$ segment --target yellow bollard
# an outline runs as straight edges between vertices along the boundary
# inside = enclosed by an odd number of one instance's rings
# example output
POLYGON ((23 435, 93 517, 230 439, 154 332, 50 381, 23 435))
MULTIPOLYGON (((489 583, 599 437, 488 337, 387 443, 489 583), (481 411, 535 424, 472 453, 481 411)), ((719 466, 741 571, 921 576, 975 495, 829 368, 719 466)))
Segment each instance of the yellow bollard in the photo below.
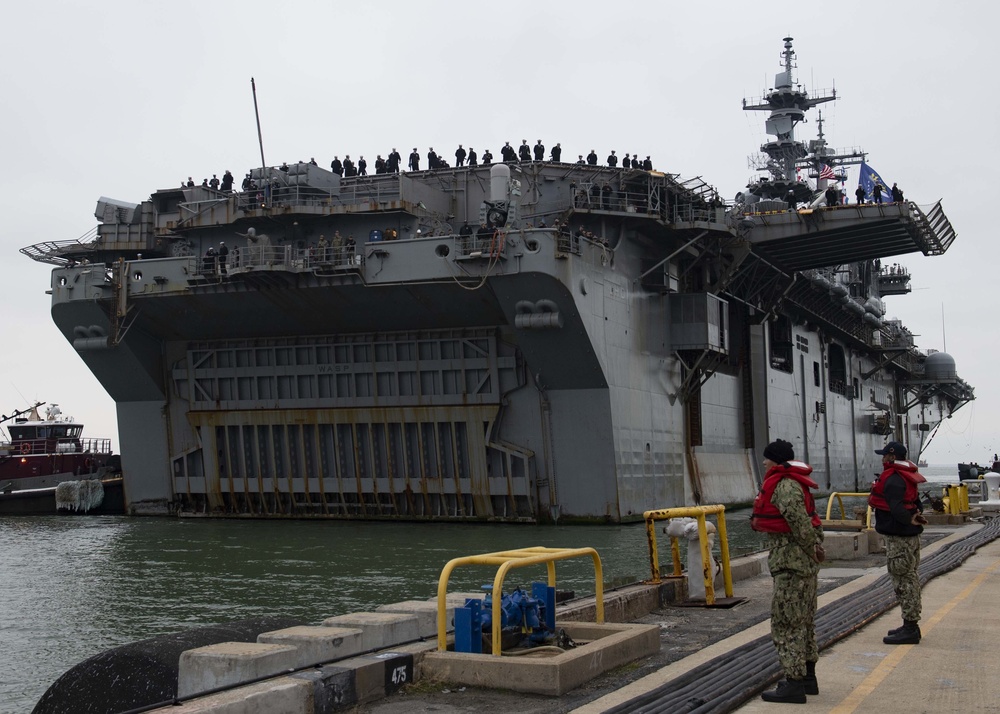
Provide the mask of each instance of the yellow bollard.
POLYGON ((944 499, 946 513, 950 515, 960 515, 962 506, 961 499, 961 488, 958 486, 949 486, 944 489, 946 496, 944 499))

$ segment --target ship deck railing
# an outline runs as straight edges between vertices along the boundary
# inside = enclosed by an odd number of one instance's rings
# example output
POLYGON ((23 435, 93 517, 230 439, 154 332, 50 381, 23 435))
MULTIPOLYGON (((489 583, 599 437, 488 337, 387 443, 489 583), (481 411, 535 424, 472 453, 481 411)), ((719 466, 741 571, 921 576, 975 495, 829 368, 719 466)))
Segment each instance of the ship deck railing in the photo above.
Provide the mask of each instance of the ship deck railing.
POLYGON ((245 211, 282 206, 310 206, 355 205, 367 203, 383 204, 400 201, 402 193, 398 174, 384 174, 375 176, 355 177, 341 182, 337 191, 310 186, 282 186, 253 189, 234 193, 238 210, 245 211))
POLYGON ((398 240, 446 239, 453 243, 456 260, 502 260, 507 259, 511 245, 509 236, 515 233, 530 246, 543 236, 552 240, 557 254, 581 254, 585 243, 607 248, 608 243, 599 236, 570 233, 566 228, 544 227, 529 227, 515 231, 498 229, 487 234, 477 232, 469 235, 440 233, 415 239, 370 240, 359 246, 324 247, 312 245, 302 249, 288 245, 247 246, 231 249, 225 263, 219 262, 218 256, 198 258, 198 274, 191 279, 195 282, 263 271, 328 274, 362 272, 368 254, 383 244, 390 244, 398 240))
POLYGON ((91 252, 96 248, 99 226, 96 226, 83 235, 76 239, 57 241, 47 241, 22 248, 20 252, 33 260, 59 266, 70 266, 76 263, 76 256, 91 252))
POLYGON ((452 237, 458 259, 495 259, 506 258, 506 252, 507 244, 505 231, 495 230, 486 234, 479 232, 468 235, 459 234, 452 237))
POLYGON ((6 442, 0 445, 0 450, 12 455, 51 454, 67 455, 80 454, 104 454, 111 453, 111 439, 107 438, 60 439, 46 438, 37 438, 16 441, 12 443, 6 442))
MULTIPOLYGON (((670 175, 643 172, 633 175, 625 173, 615 180, 604 174, 596 176, 571 171, 573 208, 579 210, 600 211, 654 218, 662 222, 720 222, 718 209, 727 207, 707 184, 695 189, 679 183, 670 175), (701 195, 707 191, 711 194, 708 200, 701 195)), ((343 179, 337 188, 278 184, 234 193, 236 209, 247 212, 267 209, 297 207, 302 208, 361 207, 376 210, 402 202, 405 188, 401 179, 409 174, 382 174, 343 179)), ((439 172, 416 172, 417 180, 439 172)), ((207 202, 214 205, 217 200, 207 202)))
POLYGON ((565 257, 569 254, 582 255, 585 246, 592 245, 605 251, 609 248, 607 239, 588 231, 582 235, 579 230, 571 232, 564 226, 533 226, 527 221, 526 227, 514 230, 498 229, 485 233, 479 231, 466 235, 438 231, 413 238, 374 238, 353 247, 272 245, 249 244, 231 249, 224 263, 216 256, 189 257, 194 267, 189 282, 193 284, 213 282, 243 274, 271 272, 288 273, 313 273, 320 275, 363 273, 367 257, 396 242, 450 240, 455 261, 483 261, 506 260, 513 246, 520 240, 531 252, 550 241, 557 257, 565 257))
POLYGON ((364 262, 363 254, 359 252, 356 247, 312 247, 304 249, 298 249, 291 246, 250 246, 232 249, 225 264, 209 258, 202 258, 202 276, 210 275, 237 274, 263 270, 295 272, 351 272, 360 270, 364 262))

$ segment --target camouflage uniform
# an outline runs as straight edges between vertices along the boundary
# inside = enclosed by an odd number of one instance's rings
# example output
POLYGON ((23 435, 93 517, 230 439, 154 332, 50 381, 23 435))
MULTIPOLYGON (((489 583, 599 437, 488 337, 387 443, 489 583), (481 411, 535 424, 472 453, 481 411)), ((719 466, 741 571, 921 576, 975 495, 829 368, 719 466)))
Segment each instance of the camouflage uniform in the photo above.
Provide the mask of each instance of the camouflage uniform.
POLYGON ((819 655, 815 637, 814 623, 817 604, 817 578, 819 566, 812 557, 816 545, 823 541, 822 528, 814 528, 806 511, 802 488, 796 481, 786 478, 777 483, 771 501, 791 528, 791 533, 769 534, 770 544, 768 566, 773 578, 773 590, 771 620, 771 635, 786 678, 799 680, 806 676, 806 662, 817 662, 819 655))
POLYGON ((921 587, 918 573, 920 558, 920 538, 916 536, 882 535, 886 548, 887 566, 902 613, 904 621, 918 622, 921 616, 921 587))

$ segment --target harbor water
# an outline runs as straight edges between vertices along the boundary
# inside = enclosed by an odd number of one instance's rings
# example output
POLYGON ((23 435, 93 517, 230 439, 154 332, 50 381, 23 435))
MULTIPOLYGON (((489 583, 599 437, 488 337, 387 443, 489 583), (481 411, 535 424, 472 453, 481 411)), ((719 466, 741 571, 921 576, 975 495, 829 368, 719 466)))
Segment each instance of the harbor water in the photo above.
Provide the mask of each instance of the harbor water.
MULTIPOLYGON (((315 624, 329 616, 367 609, 398 600, 434 597, 441 568, 453 557, 528 546, 594 547, 601 555, 606 589, 650 577, 645 530, 641 524, 610 526, 518 526, 512 525, 307 521, 286 521, 54 516, 0 519, 0 603, 0 714, 28 712, 51 683, 72 666, 109 648, 188 628, 256 616, 280 615, 315 624)), ((726 513, 731 553, 734 557, 763 549, 764 540, 748 528, 749 510, 741 509, 726 513)), ((593 567, 588 558, 557 564, 557 586, 583 595, 594 592, 593 567)), ((477 590, 492 579, 495 568, 458 569, 451 578, 450 590, 477 590)), ((545 579, 545 568, 515 570, 507 580, 510 587, 545 579)), ((924 469, 932 480, 955 480, 954 467, 924 469)), ((661 534, 661 562, 669 562, 667 539, 661 534)))

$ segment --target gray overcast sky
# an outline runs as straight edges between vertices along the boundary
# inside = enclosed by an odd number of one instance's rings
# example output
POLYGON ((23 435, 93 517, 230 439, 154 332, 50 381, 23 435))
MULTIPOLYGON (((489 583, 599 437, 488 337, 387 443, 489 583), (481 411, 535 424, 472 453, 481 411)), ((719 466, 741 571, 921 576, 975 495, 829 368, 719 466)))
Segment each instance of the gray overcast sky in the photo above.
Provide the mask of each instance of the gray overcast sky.
MULTIPOLYGON (((1000 57, 994 27, 971 2, 844 3, 648 2, 313 2, 121 2, 39 2, 8 6, 0 34, 3 157, 2 206, 7 229, 0 239, 7 333, 0 359, 0 411, 7 413, 33 399, 55 402, 84 422, 89 436, 118 436, 113 402, 55 327, 49 315, 49 267, 22 256, 17 249, 34 243, 75 239, 95 227, 94 208, 100 195, 139 203, 154 190, 232 170, 238 179, 260 162, 249 77, 256 77, 267 163, 364 155, 372 166, 376 154, 432 147, 450 159, 458 143, 498 153, 504 141, 561 142, 567 159, 588 151, 649 154, 656 168, 689 177, 700 176, 730 199, 748 182, 747 157, 765 141, 762 113, 742 112, 741 99, 760 97, 778 73, 783 36, 794 36, 799 81, 811 92, 836 86, 840 100, 824 108, 825 135, 834 148, 863 147, 873 168, 922 206, 941 200, 959 238, 942 258, 902 257, 913 274, 913 294, 887 299, 888 316, 902 318, 923 349, 943 349, 942 310, 946 320, 947 346, 962 376, 976 388, 977 399, 947 422, 926 454, 932 464, 984 459, 1000 449, 996 321, 998 295, 993 276, 1000 255, 990 200, 998 153, 996 70, 1000 57)), ((798 138, 815 138, 815 110, 798 138)), ((848 189, 856 185, 857 168, 850 171, 848 189)))

